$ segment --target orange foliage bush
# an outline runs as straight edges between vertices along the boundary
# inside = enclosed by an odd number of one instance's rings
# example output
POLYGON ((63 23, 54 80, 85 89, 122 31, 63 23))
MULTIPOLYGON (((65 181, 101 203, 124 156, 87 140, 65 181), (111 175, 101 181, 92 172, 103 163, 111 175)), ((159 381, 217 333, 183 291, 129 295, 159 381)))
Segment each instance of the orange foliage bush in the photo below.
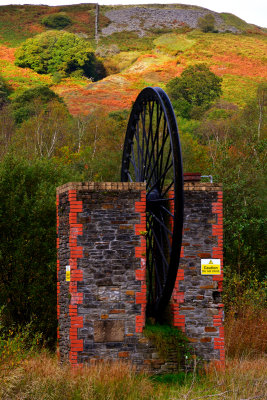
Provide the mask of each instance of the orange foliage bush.
POLYGON ((44 31, 44 29, 41 25, 35 24, 29 24, 28 27, 27 26, 29 32, 38 33, 40 33, 44 31))
POLYGON ((215 73, 221 76, 225 74, 232 74, 244 76, 257 77, 267 77, 267 72, 266 65, 258 60, 252 60, 248 58, 236 55, 237 54, 227 53, 229 54, 213 56, 213 61, 215 61, 216 65, 211 66, 211 70, 215 73))
POLYGON ((15 58, 14 54, 16 49, 15 48, 11 48, 1 45, 0 46, 0 58, 1 60, 5 60, 10 62, 14 62, 15 58))

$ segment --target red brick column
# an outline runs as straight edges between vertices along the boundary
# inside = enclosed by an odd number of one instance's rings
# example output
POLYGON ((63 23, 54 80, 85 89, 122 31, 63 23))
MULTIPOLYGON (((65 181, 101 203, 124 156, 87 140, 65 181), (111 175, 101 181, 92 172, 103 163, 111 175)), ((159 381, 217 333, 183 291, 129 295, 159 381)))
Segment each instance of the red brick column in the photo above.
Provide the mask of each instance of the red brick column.
MULTIPOLYGON (((221 275, 213 275, 213 281, 217 281, 218 285, 218 291, 222 293, 223 287, 223 195, 222 191, 218 191, 218 197, 217 202, 212 203, 212 211, 217 217, 217 222, 212 227, 212 235, 217 237, 217 246, 212 248, 212 257, 216 259, 220 259, 221 265, 221 275)), ((219 337, 214 339, 214 349, 219 349, 220 353, 220 359, 221 365, 224 365, 225 361, 224 333, 223 320, 223 304, 218 304, 219 309, 218 314, 213 317, 214 325, 219 331, 219 337)))
POLYGON ((222 292, 223 274, 223 195, 222 191, 218 191, 218 201, 213 203, 212 204, 212 213, 216 215, 217 215, 217 223, 212 225, 212 235, 217 237, 217 246, 213 247, 212 252, 212 257, 216 259, 216 258, 221 260, 221 274, 219 275, 213 276, 213 280, 218 282, 218 290, 222 292))
POLYGON ((141 246, 136 247, 135 252, 137 258, 140 258, 140 269, 136 269, 136 280, 141 281, 141 292, 137 292, 135 296, 135 300, 136 304, 141 304, 141 315, 136 316, 136 333, 142 333, 143 329, 145 325, 146 313, 146 192, 144 189, 141 193, 141 198, 140 202, 135 202, 135 211, 140 213, 140 224, 135 225, 135 234, 141 236, 141 246))
MULTIPOLYGON (((56 200, 56 213, 57 211, 56 218, 57 238, 57 320, 59 320, 60 310, 59 302, 60 290, 59 274, 60 264, 58 253, 59 251, 60 241, 58 236, 59 222, 59 214, 58 210, 59 204, 59 196, 57 193, 56 200)), ((59 360, 60 358, 59 347, 59 340, 60 336, 59 331, 59 327, 57 327, 57 354, 59 360)))
MULTIPOLYGON (((176 280, 172 296, 171 308, 173 317, 173 326, 177 327, 178 328, 184 332, 185 330, 185 316, 180 314, 180 306, 184 301, 184 292, 179 290, 179 282, 183 281, 184 279, 184 270, 180 268, 179 268, 177 273, 176 280)), ((170 200, 170 212, 174 214, 174 201, 170 200)), ((169 191, 169 198, 172 199, 174 196, 174 191, 169 191)), ((181 249, 180 257, 184 257, 184 246, 182 246, 181 249)), ((171 224, 171 231, 173 227, 173 221, 172 219, 170 220, 171 224)), ((170 243, 172 239, 170 236, 170 243)))
POLYGON ((173 326, 174 326, 185 332, 185 315, 180 314, 180 310, 181 304, 185 303, 184 302, 184 292, 179 290, 179 282, 183 281, 184 279, 184 271, 183 269, 179 269, 177 275, 174 289, 172 297, 172 302, 173 322, 173 326))
POLYGON ((83 248, 77 245, 77 236, 83 233, 82 224, 77 224, 77 213, 83 211, 82 203, 81 201, 77 201, 76 190, 69 190, 68 194, 69 198, 70 208, 69 218, 70 234, 69 238, 70 258, 69 262, 70 268, 70 274, 71 276, 69 286, 69 292, 71 296, 71 299, 69 307, 69 312, 71 324, 70 329, 70 347, 69 360, 73 367, 77 365, 77 351, 83 351, 83 340, 78 340, 77 333, 78 328, 83 328, 83 317, 77 315, 77 305, 83 303, 83 294, 77 292, 77 282, 83 280, 83 272, 77 268, 77 259, 83 257, 83 248))

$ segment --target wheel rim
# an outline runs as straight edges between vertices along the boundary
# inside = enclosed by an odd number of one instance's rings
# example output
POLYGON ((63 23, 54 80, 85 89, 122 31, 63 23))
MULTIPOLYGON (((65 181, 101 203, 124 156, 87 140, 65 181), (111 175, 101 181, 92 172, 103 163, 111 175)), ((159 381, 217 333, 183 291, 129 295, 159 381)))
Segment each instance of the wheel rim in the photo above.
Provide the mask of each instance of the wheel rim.
POLYGON ((147 228, 147 250, 146 254, 147 276, 147 315, 161 320, 164 310, 170 299, 175 283, 179 261, 182 235, 183 219, 183 178, 181 150, 176 119, 169 98, 162 89, 148 87, 141 92, 134 103, 127 127, 122 160, 121 181, 127 181, 146 182, 147 201, 146 206, 147 228))

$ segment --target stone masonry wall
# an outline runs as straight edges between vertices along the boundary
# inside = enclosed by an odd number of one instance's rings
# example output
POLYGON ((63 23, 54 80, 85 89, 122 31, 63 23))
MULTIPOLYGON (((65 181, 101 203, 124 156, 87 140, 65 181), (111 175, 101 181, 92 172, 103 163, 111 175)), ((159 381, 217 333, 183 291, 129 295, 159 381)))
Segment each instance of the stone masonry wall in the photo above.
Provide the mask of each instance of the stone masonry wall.
MULTIPOLYGON (((140 369, 156 372, 173 371, 177 366, 169 360, 161 360, 154 347, 142 334, 145 323, 146 291, 146 277, 145 262, 146 242, 144 232, 146 228, 146 202, 145 183, 69 183, 57 189, 58 227, 58 317, 59 325, 58 336, 60 361, 68 361, 74 366, 84 363, 92 363, 97 360, 118 359, 129 360, 140 369)), ((182 256, 173 295, 172 306, 175 326, 185 332, 200 357, 205 360, 215 360, 222 364, 224 360, 224 353, 222 315, 222 305, 220 301, 220 293, 222 289, 222 275, 210 276, 200 274, 200 258, 218 258, 222 260, 222 196, 221 187, 217 185, 190 182, 185 184, 185 218, 182 256)))
POLYGON ((74 366, 84 363, 93 363, 98 360, 118 359, 129 360, 140 369, 163 371, 174 370, 177 365, 161 360, 154 347, 142 334, 145 323, 146 289, 145 262, 146 242, 144 233, 146 229, 146 198, 145 185, 141 183, 69 183, 57 189, 58 225, 58 288, 59 354, 61 362, 68 361, 74 366), (70 279, 68 280, 67 268, 70 268, 70 279))
POLYGON ((223 316, 223 304, 221 303, 223 256, 222 196, 222 187, 217 184, 197 182, 185 183, 185 213, 183 239, 180 264, 173 295, 174 325, 183 330, 200 358, 206 360, 215 360, 223 366, 224 360, 224 339, 223 316), (201 275, 201 259, 220 259, 221 265, 221 275, 201 275))

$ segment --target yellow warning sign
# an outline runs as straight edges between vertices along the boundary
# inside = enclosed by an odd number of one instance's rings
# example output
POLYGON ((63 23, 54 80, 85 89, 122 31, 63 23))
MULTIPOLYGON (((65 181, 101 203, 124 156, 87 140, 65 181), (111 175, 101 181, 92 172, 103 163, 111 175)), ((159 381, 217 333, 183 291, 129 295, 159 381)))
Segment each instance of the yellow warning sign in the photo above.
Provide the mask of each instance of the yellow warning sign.
POLYGON ((219 275, 221 274, 221 270, 220 259, 201 259, 201 275, 219 275))
POLYGON ((69 282, 70 282, 70 265, 67 265, 66 268, 66 281, 69 282))

